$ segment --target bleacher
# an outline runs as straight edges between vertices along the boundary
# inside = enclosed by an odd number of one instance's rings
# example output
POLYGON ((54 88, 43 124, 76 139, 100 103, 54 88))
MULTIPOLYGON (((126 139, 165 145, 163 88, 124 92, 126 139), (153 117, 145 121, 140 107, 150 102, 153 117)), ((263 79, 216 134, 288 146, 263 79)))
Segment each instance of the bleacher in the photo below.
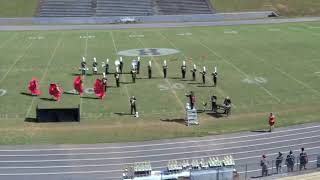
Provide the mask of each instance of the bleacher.
POLYGON ((124 0, 97 0, 96 16, 146 16, 153 15, 153 0, 130 0, 132 1, 124 0))
POLYGON ((211 3, 206 0, 155 0, 156 8, 158 12, 159 15, 168 15, 187 14, 209 14, 213 13, 213 11, 210 4, 211 3))
POLYGON ((87 17, 92 16, 94 15, 94 11, 93 7, 92 0, 41 0, 40 5, 39 12, 38 16, 43 17, 87 17))

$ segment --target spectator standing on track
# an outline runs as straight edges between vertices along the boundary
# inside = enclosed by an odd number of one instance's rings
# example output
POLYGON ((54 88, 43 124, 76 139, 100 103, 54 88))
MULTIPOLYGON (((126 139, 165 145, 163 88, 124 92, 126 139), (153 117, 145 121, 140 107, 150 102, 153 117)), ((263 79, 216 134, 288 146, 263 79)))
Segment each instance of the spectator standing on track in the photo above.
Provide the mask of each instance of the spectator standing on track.
POLYGON ((270 127, 269 132, 272 132, 274 128, 275 121, 276 119, 274 114, 272 113, 270 113, 269 118, 269 125, 270 127))
POLYGON ((281 152, 279 152, 279 154, 277 158, 276 159, 276 166, 277 174, 282 172, 282 165, 283 157, 281 152))
POLYGON ((286 163, 288 170, 288 172, 293 172, 293 170, 295 162, 295 158, 292 151, 290 149, 290 151, 286 158, 286 163))
POLYGON ((299 158, 300 162, 300 164, 299 168, 301 172, 302 168, 305 170, 306 169, 306 165, 308 162, 308 157, 306 152, 305 152, 303 147, 302 146, 301 151, 299 158))
POLYGON ((262 177, 267 176, 268 176, 268 162, 266 158, 266 155, 262 155, 262 158, 260 162, 260 165, 262 169, 262 177))

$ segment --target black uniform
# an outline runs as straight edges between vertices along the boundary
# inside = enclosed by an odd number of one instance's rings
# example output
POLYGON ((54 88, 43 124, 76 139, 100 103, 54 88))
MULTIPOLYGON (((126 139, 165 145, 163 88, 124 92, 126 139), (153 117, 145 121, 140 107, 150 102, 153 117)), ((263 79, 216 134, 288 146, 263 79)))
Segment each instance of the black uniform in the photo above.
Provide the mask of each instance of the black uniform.
POLYGON ((289 151, 291 152, 287 155, 286 159, 286 163, 288 170, 288 172, 293 172, 295 162, 295 158, 293 154, 292 155, 292 151, 289 151))
POLYGON ((163 70, 164 78, 167 78, 167 72, 168 66, 167 65, 163 65, 163 70))
POLYGON ((148 76, 150 80, 152 77, 152 68, 149 64, 148 67, 148 76))
POLYGON ((132 96, 130 99, 130 107, 131 113, 132 115, 136 114, 137 111, 136 106, 136 98, 132 96))
POLYGON ((85 75, 86 73, 86 62, 82 61, 81 64, 81 71, 82 75, 85 75))
POLYGON ((105 73, 106 75, 109 74, 109 64, 108 63, 104 65, 106 66, 104 67, 105 69, 105 73))
POLYGON ((120 75, 117 73, 115 73, 116 85, 118 87, 120 87, 120 75))
POLYGON ((203 71, 199 73, 202 74, 202 81, 204 85, 206 81, 205 75, 206 77, 206 71, 203 71))
POLYGON ((134 68, 132 71, 131 69, 132 81, 134 84, 136 80, 136 76, 137 72, 134 68))
POLYGON ((140 60, 138 60, 137 63, 137 74, 139 74, 140 70, 140 60))
POLYGON ((107 77, 103 77, 102 80, 104 88, 105 93, 107 90, 107 77))
POLYGON ((186 65, 182 65, 181 67, 182 79, 185 79, 186 71, 186 65))
POLYGON ((229 114, 231 110, 231 99, 227 98, 224 100, 224 112, 226 115, 230 115, 229 114))
POLYGON ((122 73, 123 67, 123 61, 120 61, 120 66, 119 67, 120 73, 122 73))
POLYGON ((193 69, 191 70, 192 74, 192 80, 195 81, 196 79, 196 73, 197 69, 193 69))
POLYGON ((211 97, 212 111, 215 112, 217 111, 217 97, 213 95, 212 97, 211 95, 211 97))
POLYGON ((219 73, 216 72, 212 73, 214 85, 215 87, 217 84, 217 78, 218 74, 219 73))
POLYGON ((277 173, 281 172, 283 158, 282 153, 279 152, 279 155, 276 159, 276 167, 277 173))
POLYGON ((308 153, 304 152, 304 148, 300 154, 299 158, 300 162, 300 168, 299 166, 300 172, 302 169, 306 169, 306 164, 308 163, 308 159, 307 154, 308 153))
POLYGON ((194 108, 195 100, 195 96, 193 92, 191 90, 190 94, 186 94, 187 97, 189 97, 189 101, 190 107, 192 110, 194 108))
POLYGON ((97 62, 93 62, 92 66, 93 68, 93 74, 97 74, 97 71, 94 70, 94 68, 97 68, 98 64, 97 62))

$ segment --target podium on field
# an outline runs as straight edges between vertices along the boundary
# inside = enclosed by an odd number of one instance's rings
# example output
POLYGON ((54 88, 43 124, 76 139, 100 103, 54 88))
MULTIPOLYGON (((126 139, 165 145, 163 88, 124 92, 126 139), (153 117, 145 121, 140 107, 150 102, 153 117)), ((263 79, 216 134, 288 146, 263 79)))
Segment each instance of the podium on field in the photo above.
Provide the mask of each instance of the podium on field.
POLYGON ((37 122, 80 122, 80 105, 76 106, 78 107, 70 108, 55 108, 49 107, 51 108, 45 107, 39 107, 39 105, 37 105, 36 112, 36 118, 37 122))
POLYGON ((197 111, 195 108, 191 109, 189 105, 189 103, 187 103, 186 108, 186 117, 185 119, 187 126, 192 125, 199 125, 199 124, 197 116, 197 111))

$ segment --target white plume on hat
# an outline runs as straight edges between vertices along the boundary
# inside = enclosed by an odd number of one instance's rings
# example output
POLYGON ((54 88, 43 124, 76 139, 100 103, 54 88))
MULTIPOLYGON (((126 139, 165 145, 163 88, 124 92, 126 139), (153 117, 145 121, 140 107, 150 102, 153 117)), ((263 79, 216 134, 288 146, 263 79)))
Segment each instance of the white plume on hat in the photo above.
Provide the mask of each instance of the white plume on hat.
POLYGON ((107 57, 106 64, 110 63, 109 62, 109 59, 107 57))
POLYGON ((137 61, 140 61, 140 57, 136 58, 139 60, 137 61))
POLYGON ((194 69, 197 69, 197 67, 195 63, 193 66, 194 69))
POLYGON ((103 72, 103 76, 105 79, 106 75, 105 72, 103 72))
POLYGON ((96 57, 93 58, 94 62, 96 62, 96 57))
POLYGON ((164 60, 163 65, 166 66, 167 65, 166 60, 164 60))
POLYGON ((85 57, 82 57, 82 61, 85 62, 85 57))
POLYGON ((207 67, 203 66, 203 71, 206 72, 206 68, 207 67))
POLYGON ((149 65, 151 68, 152 63, 151 65, 151 61, 149 61, 149 65))
POLYGON ((185 60, 184 62, 183 60, 183 66, 187 65, 186 64, 185 60))
POLYGON ((122 57, 120 55, 120 62, 122 62, 122 57))

